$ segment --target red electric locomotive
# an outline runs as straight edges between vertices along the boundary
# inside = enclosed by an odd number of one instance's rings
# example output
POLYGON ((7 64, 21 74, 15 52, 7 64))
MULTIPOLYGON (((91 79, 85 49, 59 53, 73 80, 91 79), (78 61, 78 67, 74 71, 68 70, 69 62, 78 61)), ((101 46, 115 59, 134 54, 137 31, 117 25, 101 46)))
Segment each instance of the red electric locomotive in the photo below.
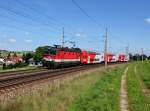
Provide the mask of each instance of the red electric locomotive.
POLYGON ((61 46, 57 45, 56 45, 53 47, 50 46, 45 49, 43 57, 43 66, 45 66, 49 68, 65 67, 68 66, 80 64, 80 62, 81 50, 78 48, 66 48, 68 47, 61 48, 61 46))

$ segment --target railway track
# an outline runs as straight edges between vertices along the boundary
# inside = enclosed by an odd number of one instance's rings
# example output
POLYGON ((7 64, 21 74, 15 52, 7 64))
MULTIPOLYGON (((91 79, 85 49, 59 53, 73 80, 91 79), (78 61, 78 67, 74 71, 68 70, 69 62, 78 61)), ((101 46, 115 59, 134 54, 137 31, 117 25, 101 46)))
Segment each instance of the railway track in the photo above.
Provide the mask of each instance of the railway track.
POLYGON ((9 75, 15 75, 20 74, 33 72, 37 72, 46 70, 48 69, 41 68, 37 68, 39 69, 34 69, 22 70, 16 71, 4 72, 0 72, 0 77, 3 77, 9 75))
POLYGON ((0 75, 0 95, 4 93, 9 90, 13 89, 17 87, 18 89, 18 85, 20 87, 22 87, 29 84, 36 82, 36 83, 42 81, 40 80, 44 80, 48 79, 48 78, 53 80, 54 79, 64 77, 64 76, 74 74, 74 73, 82 71, 91 69, 99 67, 103 67, 103 64, 96 64, 92 65, 89 65, 73 67, 69 68, 54 70, 44 70, 37 72, 39 71, 28 71, 13 73, 4 74, 0 75))

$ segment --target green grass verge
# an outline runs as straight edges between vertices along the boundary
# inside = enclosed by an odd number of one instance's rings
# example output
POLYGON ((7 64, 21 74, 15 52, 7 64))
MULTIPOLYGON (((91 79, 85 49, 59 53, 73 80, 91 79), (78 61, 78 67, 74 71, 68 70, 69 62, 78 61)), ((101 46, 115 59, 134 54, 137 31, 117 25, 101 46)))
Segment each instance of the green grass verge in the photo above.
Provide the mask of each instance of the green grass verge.
POLYGON ((136 77, 134 73, 134 67, 136 64, 140 64, 138 63, 133 63, 135 64, 131 64, 128 71, 127 85, 128 95, 129 103, 129 107, 130 111, 150 111, 150 105, 146 97, 143 92, 139 82, 136 77))
POLYGON ((139 62, 137 65, 137 69, 138 73, 145 84, 149 89, 150 87, 150 61, 146 61, 144 62, 139 62))
POLYGON ((0 67, 0 72, 5 72, 18 71, 24 70, 35 69, 38 67, 34 66, 25 66, 27 67, 18 68, 8 69, 4 70, 1 68, 0 67))
POLYGON ((20 97, 13 101, 9 101, 4 103, 1 103, 0 107, 0 111, 2 110, 3 111, 60 111, 61 108, 61 111, 65 111, 65 110, 69 104, 73 101, 73 99, 79 95, 80 93, 81 92, 90 87, 98 80, 103 76, 103 75, 97 72, 93 73, 95 74, 86 75, 82 76, 70 81, 69 79, 64 80, 66 81, 61 81, 60 85, 58 82, 57 84, 57 82, 51 85, 50 85, 46 88, 37 92, 38 93, 31 94, 31 96, 20 97))
MULTIPOLYGON (((82 108, 82 106, 88 108, 84 102, 84 101, 80 104, 80 98, 77 97, 85 97, 85 100, 86 99, 88 95, 93 96, 86 101, 90 102, 91 108, 93 108, 97 107, 102 109, 109 109, 106 111, 117 111, 120 109, 118 108, 119 98, 120 80, 122 72, 123 68, 124 70, 124 65, 121 66, 116 68, 112 68, 106 71, 106 70, 95 71, 95 72, 85 74, 70 80, 70 78, 66 79, 62 81, 57 81, 53 84, 48 86, 48 87, 34 93, 30 95, 22 97, 20 97, 12 101, 5 102, 0 104, 0 111, 66 111, 69 106, 69 111, 74 110, 76 106, 80 105, 79 108, 82 108), (98 98, 100 99, 95 99, 98 98)), ((90 110, 85 110, 88 111, 90 110)), ((97 110, 92 110, 95 111, 97 110)))
POLYGON ((69 108, 68 111, 118 111, 120 110, 119 105, 120 96, 119 98, 120 90, 120 85, 121 77, 125 68, 123 67, 119 67, 115 69, 110 71, 106 72, 104 77, 100 80, 96 82, 97 83, 93 85, 95 86, 90 87, 87 91, 83 92, 74 102, 69 108))

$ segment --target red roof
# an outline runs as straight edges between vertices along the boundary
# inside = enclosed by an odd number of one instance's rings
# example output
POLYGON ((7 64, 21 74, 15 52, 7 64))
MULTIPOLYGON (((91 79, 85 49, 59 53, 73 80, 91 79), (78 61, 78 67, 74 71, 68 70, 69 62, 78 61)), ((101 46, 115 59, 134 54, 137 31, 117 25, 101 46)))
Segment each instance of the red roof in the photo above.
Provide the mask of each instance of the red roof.
POLYGON ((18 57, 11 57, 10 60, 14 62, 17 62, 22 61, 22 57, 16 56, 18 57))

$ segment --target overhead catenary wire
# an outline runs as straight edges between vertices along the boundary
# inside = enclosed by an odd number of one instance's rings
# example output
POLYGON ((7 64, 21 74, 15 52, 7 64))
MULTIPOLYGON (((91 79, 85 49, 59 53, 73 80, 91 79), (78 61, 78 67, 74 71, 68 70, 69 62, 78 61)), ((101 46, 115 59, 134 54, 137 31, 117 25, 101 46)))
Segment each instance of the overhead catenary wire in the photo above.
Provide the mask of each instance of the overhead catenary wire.
MULTIPOLYGON (((69 25, 67 25, 64 23, 51 16, 46 14, 47 13, 41 12, 37 9, 36 8, 35 6, 34 8, 35 4, 31 6, 31 5, 26 3, 19 0, 14 0, 21 6, 27 8, 38 14, 39 14, 45 18, 47 18, 49 22, 50 21, 53 25, 58 25, 58 27, 65 27, 66 30, 68 27, 69 31, 71 29, 72 30, 76 30, 73 28, 69 25)), ((59 31, 61 30, 60 28, 59 31)), ((56 26, 52 26, 54 27, 56 26)))
POLYGON ((103 25, 102 25, 98 22, 91 16, 78 4, 75 0, 72 0, 72 2, 75 6, 79 8, 82 13, 86 16, 99 27, 102 27, 100 28, 105 29, 103 25))
MULTIPOLYGON (((8 19, 6 20, 13 21, 10 23, 12 24, 8 23, 4 23, 6 22, 1 23, 1 26, 5 27, 9 27, 11 29, 16 29, 17 30, 26 32, 28 29, 26 29, 30 27, 31 29, 32 25, 33 24, 26 22, 28 23, 21 22, 21 24, 25 26, 30 26, 28 27, 23 27, 19 25, 13 24, 12 23, 13 22, 18 22, 16 23, 20 22, 16 19, 8 16, 4 16, 3 14, 0 14, 1 18, 8 19)), ((42 36, 42 33, 40 34, 39 31, 41 28, 39 27, 34 27, 34 29, 39 29, 36 31, 37 30, 31 31, 32 30, 28 31, 33 33, 34 33, 34 32, 39 34, 42 36)), ((41 27, 44 29, 42 30, 51 30, 47 27, 43 27, 45 26, 41 27)), ((16 15, 16 14, 10 12, 11 14, 16 15)))
POLYGON ((105 67, 107 67, 107 58, 106 60, 107 53, 107 49, 108 45, 107 47, 108 43, 107 41, 108 39, 108 34, 107 27, 105 28, 91 16, 78 4, 75 0, 72 0, 72 1, 76 7, 78 7, 82 13, 86 16, 94 23, 99 27, 106 30, 105 41, 104 45, 104 49, 105 63, 105 67))
POLYGON ((27 19, 33 22, 40 24, 49 28, 52 30, 55 30, 60 31, 60 29, 53 28, 49 26, 49 24, 42 22, 36 20, 38 19, 31 18, 33 17, 26 15, 28 14, 20 13, 19 13, 10 8, 6 7, 4 7, 0 6, 0 9, 10 12, 16 15, 27 19))
POLYGON ((37 13, 38 14, 42 15, 43 16, 48 19, 51 23, 57 25, 62 26, 65 25, 59 22, 59 21, 48 15, 44 13, 39 12, 36 8, 32 7, 31 7, 25 3, 20 1, 21 0, 15 0, 16 2, 22 6, 27 8, 37 13))
MULTIPOLYGON (((91 16, 87 13, 87 11, 82 8, 75 0, 72 0, 73 4, 80 9, 81 12, 93 22, 98 26, 102 28, 102 29, 106 29, 108 27, 105 27, 98 22, 91 16)), ((119 43, 124 43, 122 41, 117 39, 116 41, 121 42, 119 43)), ((115 39, 114 37, 113 40, 115 39)))
MULTIPOLYGON (((72 26, 68 25, 67 25, 61 21, 56 19, 56 18, 53 17, 41 11, 41 12, 33 6, 35 6, 35 4, 31 6, 30 4, 27 4, 23 2, 20 1, 22 0, 15 0, 16 2, 22 6, 27 8, 37 13, 38 14, 39 14, 46 18, 52 23, 59 26, 59 27, 63 27, 67 28, 67 26, 69 30, 70 29, 74 30, 74 28, 72 26)), ((60 29, 61 31, 61 28, 60 29)))
MULTIPOLYGON (((56 28, 52 28, 52 26, 50 26, 50 24, 43 22, 40 21, 40 23, 38 19, 37 21, 38 18, 35 18, 31 16, 29 16, 29 15, 24 13, 20 13, 16 11, 15 10, 10 8, 6 8, 2 7, 4 10, 8 10, 10 12, 15 14, 16 15, 23 17, 32 21, 43 25, 44 26, 51 28, 53 30, 58 29, 56 28)), ((61 25, 59 26, 64 25, 59 23, 58 22, 58 21, 54 19, 56 18, 51 18, 49 15, 42 13, 37 10, 36 9, 35 7, 31 7, 31 5, 29 6, 25 3, 20 0, 14 0, 18 2, 16 3, 18 3, 22 6, 26 7, 35 12, 47 18, 48 18, 49 21, 54 21, 54 22, 59 24, 57 25, 61 25)), ((88 14, 89 13, 85 11, 87 10, 85 10, 74 0, 71 1, 82 11, 83 14, 84 12, 84 16, 85 15, 92 21, 100 27, 104 27, 96 21, 93 17, 88 14)))
MULTIPOLYGON (((14 15, 16 15, 20 17, 22 17, 29 20, 33 22, 35 22, 39 24, 43 24, 42 25, 47 27, 50 28, 52 27, 47 26, 50 24, 45 24, 44 22, 44 25, 42 21, 42 23, 38 21, 36 20, 38 19, 33 18, 35 17, 30 16, 30 14, 23 12, 19 13, 21 12, 15 11, 15 9, 10 7, 0 6, 1 9, 6 11, 14 15)), ((15 26, 12 26, 16 29, 17 29, 21 30, 21 29, 15 26)), ((31 26, 33 25, 28 23, 29 26, 31 26)), ((16 20, 12 18, 12 20, 15 21, 16 21, 16 20)), ((20 6, 24 6, 22 5, 24 4, 20 5, 20 6)), ((37 10, 33 10, 34 12, 37 10)), ((33 8, 28 8, 31 9, 33 8)), ((9 17, 5 17, 8 18, 9 18, 9 17)), ((38 14, 40 14, 39 12, 38 14)), ((25 23, 24 22, 24 24, 25 24, 25 23)), ((27 25, 27 24, 26 23, 26 25, 27 25)), ((7 26, 8 26, 8 25, 7 24, 7 26)), ((9 24, 9 26, 10 26, 10 25, 9 24)), ((22 31, 23 31, 24 30, 22 30, 22 31)), ((11 18, 10 18, 10 19, 11 19, 11 18)))

